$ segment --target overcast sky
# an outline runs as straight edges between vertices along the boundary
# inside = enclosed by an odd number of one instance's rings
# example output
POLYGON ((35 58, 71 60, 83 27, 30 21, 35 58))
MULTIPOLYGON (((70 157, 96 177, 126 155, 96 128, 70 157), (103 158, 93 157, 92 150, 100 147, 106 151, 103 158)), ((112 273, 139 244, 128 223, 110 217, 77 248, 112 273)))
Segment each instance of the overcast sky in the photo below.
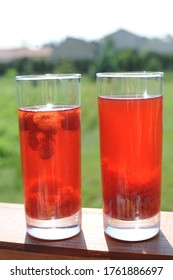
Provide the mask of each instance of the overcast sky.
POLYGON ((41 47, 44 43, 53 42, 59 42, 69 36, 89 40, 99 39, 122 28, 141 36, 162 38, 168 35, 173 35, 173 0, 167 0, 162 1, 156 0, 72 0, 0 0, 0 49, 24 46, 35 48, 41 47))

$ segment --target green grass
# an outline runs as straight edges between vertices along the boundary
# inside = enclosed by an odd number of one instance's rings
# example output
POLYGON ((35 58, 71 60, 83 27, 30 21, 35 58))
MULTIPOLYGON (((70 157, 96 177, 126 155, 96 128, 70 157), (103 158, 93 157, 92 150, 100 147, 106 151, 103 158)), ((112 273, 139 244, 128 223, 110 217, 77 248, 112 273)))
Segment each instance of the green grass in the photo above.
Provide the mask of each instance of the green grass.
POLYGON ((0 77, 0 201, 4 202, 17 202, 21 201, 21 179, 20 170, 19 147, 18 129, 17 118, 17 113, 16 109, 17 107, 15 91, 15 81, 11 78, 5 79, 0 77))
MULTIPOLYGON (((23 202, 20 162, 18 130, 17 115, 17 103, 16 92, 15 77, 11 76, 12 77, 1 77, 0 80, 0 202, 23 202)), ((85 77, 83 76, 81 86, 82 118, 82 181, 83 207, 101 207, 101 183, 100 174, 99 151, 98 121, 97 104, 97 99, 95 83, 90 81, 85 77)), ((162 206, 162 210, 166 210, 173 211, 173 122, 172 118, 173 106, 173 73, 165 73, 164 98, 164 107, 163 160, 162 206)))
POLYGON ((165 75, 164 90, 164 117, 163 124, 164 122, 163 131, 163 161, 162 178, 163 176, 162 183, 162 209, 165 210, 173 210, 173 117, 172 119, 173 111, 173 81, 172 76, 173 78, 173 73, 166 73, 165 75))

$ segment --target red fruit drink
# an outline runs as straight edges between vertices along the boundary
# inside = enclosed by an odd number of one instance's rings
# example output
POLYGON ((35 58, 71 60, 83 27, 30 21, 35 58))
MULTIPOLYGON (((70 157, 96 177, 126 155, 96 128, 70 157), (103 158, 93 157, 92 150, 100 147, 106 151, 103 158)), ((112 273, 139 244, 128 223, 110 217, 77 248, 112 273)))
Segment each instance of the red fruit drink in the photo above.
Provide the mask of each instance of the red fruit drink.
POLYGON ((80 127, 80 107, 62 107, 58 106, 49 108, 39 106, 23 108, 18 110, 19 125, 21 152, 22 173, 24 190, 24 195, 26 215, 31 218, 43 220, 64 218, 65 217, 70 216, 78 212, 81 206, 80 177, 80 136, 81 132, 80 127))
POLYGON ((109 96, 103 96, 98 98, 99 110, 100 140, 101 163, 102 175, 103 199, 103 209, 105 214, 112 218, 129 221, 139 219, 145 219, 156 215, 160 210, 161 182, 162 143, 162 96, 154 96, 146 98, 135 97, 129 98, 121 96, 107 97, 109 96))

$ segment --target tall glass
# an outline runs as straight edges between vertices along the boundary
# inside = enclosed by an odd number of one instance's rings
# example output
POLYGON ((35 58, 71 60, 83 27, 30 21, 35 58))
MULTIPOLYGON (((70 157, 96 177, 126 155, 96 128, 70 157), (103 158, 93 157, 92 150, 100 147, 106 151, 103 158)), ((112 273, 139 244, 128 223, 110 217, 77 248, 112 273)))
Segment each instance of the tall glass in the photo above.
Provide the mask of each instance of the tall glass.
POLYGON ((32 236, 43 239, 52 240, 64 239, 76 235, 81 230, 81 130, 80 85, 80 74, 52 74, 48 75, 40 75, 16 76, 18 104, 18 115, 20 142, 21 161, 24 196, 27 232, 32 236))
POLYGON ((104 221, 104 229, 107 234, 117 239, 129 241, 138 241, 148 239, 154 236, 159 232, 160 220, 161 187, 162 153, 162 118, 163 96, 163 73, 159 72, 128 72, 126 73, 97 73, 98 100, 100 138, 100 154, 102 181, 102 189, 104 221))

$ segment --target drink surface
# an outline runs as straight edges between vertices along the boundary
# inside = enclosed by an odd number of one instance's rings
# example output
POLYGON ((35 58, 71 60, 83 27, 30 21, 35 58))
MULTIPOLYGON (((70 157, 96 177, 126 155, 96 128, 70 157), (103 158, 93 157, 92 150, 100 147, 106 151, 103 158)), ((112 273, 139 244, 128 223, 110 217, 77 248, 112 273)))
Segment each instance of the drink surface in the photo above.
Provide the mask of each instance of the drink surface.
POLYGON ((132 220, 149 218, 155 215, 159 212, 160 208, 161 176, 162 154, 162 96, 154 96, 147 98, 129 96, 125 98, 116 96, 102 96, 98 97, 99 115, 100 137, 100 148, 102 176, 103 200, 103 205, 104 213, 113 218, 124 220, 132 220))
POLYGON ((21 156, 22 172, 24 192, 24 196, 26 213, 29 217, 37 219, 54 219, 63 218, 74 214, 81 209, 81 191, 80 148, 80 138, 81 134, 80 123, 80 107, 46 106, 37 106, 18 109, 19 128, 20 136, 21 156))

